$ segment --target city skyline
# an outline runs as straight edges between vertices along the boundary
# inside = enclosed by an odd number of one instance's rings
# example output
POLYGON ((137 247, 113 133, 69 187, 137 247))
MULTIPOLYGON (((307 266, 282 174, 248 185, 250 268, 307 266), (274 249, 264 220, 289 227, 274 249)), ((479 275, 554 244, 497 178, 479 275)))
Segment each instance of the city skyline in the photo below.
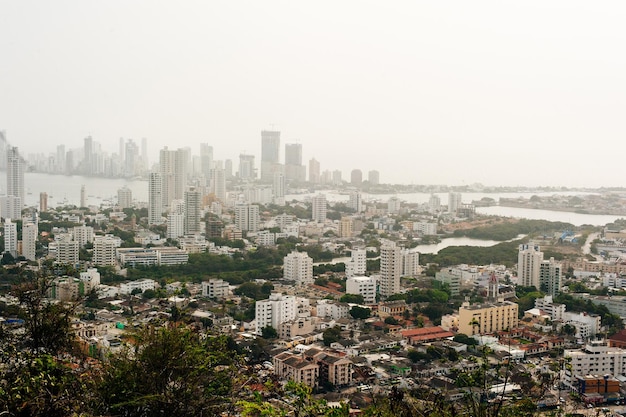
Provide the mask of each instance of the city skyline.
POLYGON ((194 3, 157 5, 143 1, 124 5, 124 14, 110 4, 86 4, 72 0, 38 5, 36 15, 27 1, 2 5, 5 24, 0 27, 4 63, 0 71, 0 129, 26 155, 34 152, 55 153, 57 145, 78 149, 89 136, 116 153, 120 138, 135 140, 137 154, 143 138, 147 138, 150 163, 156 162, 159 149, 189 146, 195 154, 203 142, 214 148, 214 160, 238 160, 239 154, 254 154, 260 172, 261 160, 260 130, 281 131, 280 159, 284 160, 284 144, 301 143, 303 165, 314 157, 324 170, 341 170, 345 179, 353 169, 380 171, 382 183, 583 187, 622 186, 621 169, 594 143, 601 141, 618 154, 626 150, 622 140, 626 61, 618 53, 626 38, 621 26, 626 6, 617 2, 594 4, 559 1, 537 4, 504 4, 492 2, 436 4, 403 2, 383 6, 369 2, 317 3, 315 8, 277 1, 239 5, 194 3))

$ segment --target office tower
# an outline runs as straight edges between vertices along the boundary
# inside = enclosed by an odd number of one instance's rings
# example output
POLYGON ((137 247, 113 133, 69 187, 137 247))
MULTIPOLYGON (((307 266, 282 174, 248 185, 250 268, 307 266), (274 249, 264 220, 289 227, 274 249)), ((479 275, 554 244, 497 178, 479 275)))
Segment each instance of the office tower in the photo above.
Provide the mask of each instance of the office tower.
POLYGON ((448 212, 451 214, 456 214, 458 210, 461 206, 462 201, 461 198, 461 193, 455 192, 450 192, 448 198, 448 212))
POLYGON ((262 142, 261 163, 261 180, 265 182, 271 182, 273 178, 273 174, 275 170, 275 166, 279 163, 280 131, 261 131, 262 142))
POLYGON ((21 218, 22 201, 19 197, 13 196, 0 196, 0 216, 4 218, 21 218))
POLYGON ((36 222, 24 223, 22 229, 22 255, 28 260, 32 261, 36 260, 36 244, 38 233, 38 226, 36 222))
POLYGON ((292 251, 292 252, 285 256, 283 265, 284 273, 284 280, 295 281, 296 285, 307 285, 313 283, 313 265, 312 258, 305 252, 292 251))
POLYGON ((370 170, 368 173, 368 181, 370 185, 379 185, 380 181, 380 176, 379 171, 375 170, 370 170))
POLYGON ((128 208, 132 207, 132 191, 126 186, 122 187, 124 188, 119 189, 117 193, 118 199, 118 205, 121 209, 128 208))
POLYGON ((387 204, 388 206, 388 213, 391 214, 396 214, 400 212, 401 206, 401 200, 397 197, 393 196, 395 197, 390 197, 387 204))
POLYGON ((17 197, 20 199, 20 211, 25 202, 24 173, 25 164, 24 161, 20 155, 17 147, 9 147, 7 150, 7 195, 17 197))
POLYGON ((16 223, 13 223, 10 218, 6 218, 4 224, 4 247, 5 251, 11 254, 15 258, 17 258, 17 247, 18 243, 17 238, 17 227, 16 223))
POLYGON ((210 189, 212 194, 221 201, 226 201, 226 182, 225 173, 224 169, 220 168, 215 168, 211 170, 211 178, 210 189))
POLYGON ((548 295, 554 296, 558 295, 561 290, 562 284, 562 265, 556 262, 552 256, 549 260, 544 260, 540 263, 539 274, 539 290, 548 295))
POLYGON ((255 205, 243 204, 239 204, 235 206, 235 224, 238 229, 242 231, 248 231, 255 232, 259 230, 260 217, 259 216, 259 206, 255 205))
POLYGON ((349 196, 348 207, 353 210, 357 213, 359 213, 363 212, 363 207, 362 196, 361 192, 356 190, 351 190, 349 196))
POLYGON ((183 199, 185 190, 187 185, 187 178, 189 169, 189 165, 190 154, 188 149, 184 149, 170 150, 166 147, 160 151, 159 167, 161 176, 162 188, 163 207, 168 207, 173 199, 183 199))
POLYGON ((47 212, 48 208, 48 194, 45 192, 40 192, 40 212, 47 212))
POLYGON ((274 173, 272 192, 273 190, 273 200, 274 204, 281 205, 285 205, 285 201, 286 181, 285 175, 279 172, 274 173))
POLYGON ((320 183, 321 179, 320 174, 320 163, 314 158, 312 158, 309 162, 309 182, 316 184, 320 183))
POLYGON ((80 207, 87 207, 86 198, 86 194, 85 185, 81 185, 80 198, 80 207))
POLYGON ((439 196, 434 194, 431 194, 428 205, 429 207, 430 212, 434 214, 439 212, 441 208, 441 200, 439 196))
POLYGON ((89 175, 94 172, 94 145, 92 137, 88 136, 88 137, 84 138, 84 145, 83 152, 84 150, 83 159, 83 173, 89 175))
POLYGON ((130 138, 126 143, 125 149, 124 168, 124 176, 128 178, 134 177, 137 173, 136 164, 139 157, 139 149, 135 142, 130 138))
POLYGON ((379 291, 381 296, 387 297, 400 292, 400 280, 402 272, 403 264, 402 250, 393 241, 386 241, 381 245, 380 254, 380 275, 381 273, 379 291))
POLYGON ((256 177, 256 173, 254 163, 254 155, 240 154, 239 157, 239 178, 242 180, 254 180, 256 177))
POLYGON ((327 204, 325 195, 320 194, 312 197, 312 220, 317 221, 315 222, 321 223, 325 222, 327 213, 327 204))
POLYGON ((116 240, 110 236, 99 236, 94 239, 93 257, 92 261, 94 265, 105 266, 116 266, 116 248, 119 246, 116 240))
POLYGON ((201 229, 200 227, 202 214, 201 193, 193 188, 185 192, 185 234, 193 234, 200 233, 201 229))
POLYGON ((363 180, 362 171, 359 169, 353 169, 351 172, 351 184, 354 186, 359 186, 361 185, 363 180))
POLYGON ((150 225, 163 223, 162 222, 163 205, 162 188, 163 188, 161 174, 152 171, 149 175, 149 182, 148 180, 149 190, 148 215, 148 222, 150 225))
POLYGON ((541 263, 543 260, 543 255, 538 245, 528 244, 522 244, 519 246, 518 261, 518 279, 517 281, 518 285, 527 286, 533 286, 538 290, 540 287, 540 273, 541 263))
POLYGON ((343 183, 342 176, 342 172, 339 170, 334 170, 332 173, 332 183, 335 185, 340 185, 343 183))
POLYGON ((73 227, 72 232, 73 240, 79 243, 79 246, 82 247, 88 244, 93 242, 95 238, 94 232, 94 228, 91 226, 82 225, 73 227))
POLYGON ((302 144, 285 144, 285 175, 287 180, 293 181, 304 182, 306 178, 306 169, 302 162, 302 144))
POLYGON ((55 172, 60 173, 65 173, 66 171, 66 153, 65 146, 63 145, 58 145, 56 149, 55 166, 55 172))
POLYGON ((207 143, 200 143, 200 165, 201 173, 204 177, 208 185, 211 178, 211 170, 213 167, 213 147, 208 145, 207 143))

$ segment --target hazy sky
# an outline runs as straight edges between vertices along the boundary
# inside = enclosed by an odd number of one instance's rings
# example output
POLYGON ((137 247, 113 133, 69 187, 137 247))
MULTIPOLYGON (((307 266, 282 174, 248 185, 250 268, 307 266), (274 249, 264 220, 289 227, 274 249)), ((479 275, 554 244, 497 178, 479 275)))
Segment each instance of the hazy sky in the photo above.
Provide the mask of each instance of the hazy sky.
POLYGON ((109 152, 117 152, 119 138, 148 139, 152 158, 162 146, 189 146, 198 154, 200 141, 214 145, 216 159, 232 158, 237 166, 239 152, 246 151, 260 156, 260 130, 274 128, 281 131, 281 159, 285 143, 302 142, 305 161, 315 156, 323 169, 342 169, 346 178, 352 168, 380 170, 382 182, 461 185, 479 182, 488 185, 624 186, 626 145, 626 2, 558 1, 281 1, 18 1, 0 0, 0 128, 23 152, 53 152, 57 144, 78 148, 89 133, 109 152))

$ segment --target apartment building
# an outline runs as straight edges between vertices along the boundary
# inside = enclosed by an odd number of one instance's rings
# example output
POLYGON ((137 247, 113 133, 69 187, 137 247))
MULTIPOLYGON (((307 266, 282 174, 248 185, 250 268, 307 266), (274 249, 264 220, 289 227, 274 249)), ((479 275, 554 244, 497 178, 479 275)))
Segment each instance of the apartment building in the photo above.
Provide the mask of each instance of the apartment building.
POLYGON ((470 336, 477 334, 489 334, 517 327, 519 322, 518 315, 518 304, 507 301, 502 301, 498 302, 471 305, 466 301, 459 309, 459 328, 458 332, 470 336))

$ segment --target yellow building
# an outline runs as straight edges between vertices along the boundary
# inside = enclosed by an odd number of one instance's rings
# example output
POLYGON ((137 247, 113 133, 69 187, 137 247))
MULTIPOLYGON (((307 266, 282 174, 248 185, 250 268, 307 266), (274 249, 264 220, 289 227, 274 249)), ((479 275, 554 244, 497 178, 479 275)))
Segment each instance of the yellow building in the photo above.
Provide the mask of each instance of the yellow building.
POLYGON ((507 301, 472 305, 465 303, 459 308, 459 328, 458 332, 469 336, 477 334, 488 334, 517 327, 519 322, 518 315, 518 304, 507 301))

